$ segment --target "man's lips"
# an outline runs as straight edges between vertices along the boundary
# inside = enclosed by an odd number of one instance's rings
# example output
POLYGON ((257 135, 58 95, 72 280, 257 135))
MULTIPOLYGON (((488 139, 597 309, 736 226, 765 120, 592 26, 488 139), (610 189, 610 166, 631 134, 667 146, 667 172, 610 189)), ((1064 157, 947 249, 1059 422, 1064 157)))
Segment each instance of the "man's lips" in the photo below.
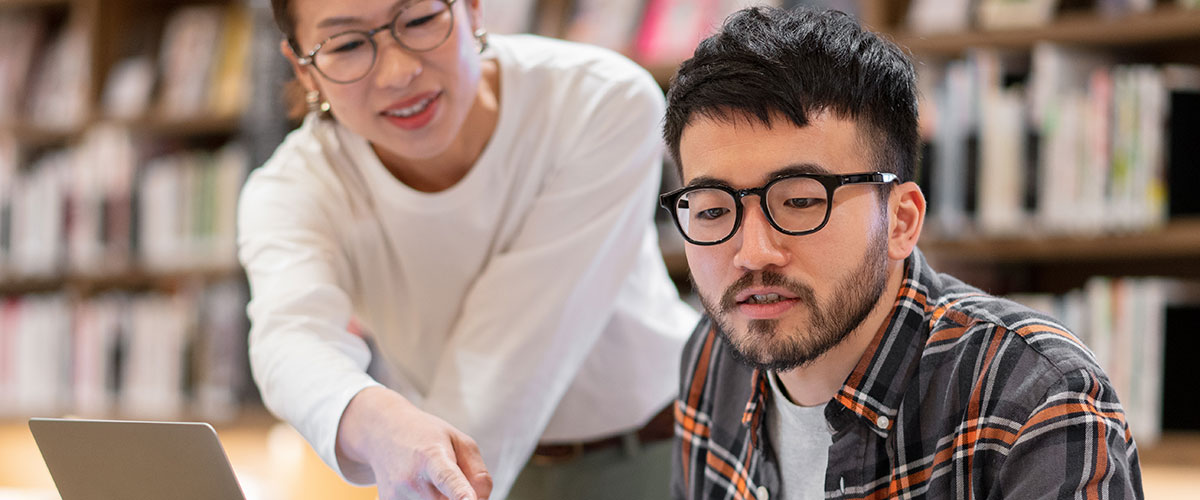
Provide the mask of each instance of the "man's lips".
POLYGON ((779 318, 801 302, 796 295, 785 289, 777 287, 754 287, 741 291, 736 295, 734 308, 737 313, 750 319, 766 320, 779 318))
POLYGON ((785 289, 776 287, 769 287, 767 288, 751 288, 742 291, 735 296, 735 301, 737 304, 770 302, 782 300, 793 300, 797 299, 796 295, 785 289))

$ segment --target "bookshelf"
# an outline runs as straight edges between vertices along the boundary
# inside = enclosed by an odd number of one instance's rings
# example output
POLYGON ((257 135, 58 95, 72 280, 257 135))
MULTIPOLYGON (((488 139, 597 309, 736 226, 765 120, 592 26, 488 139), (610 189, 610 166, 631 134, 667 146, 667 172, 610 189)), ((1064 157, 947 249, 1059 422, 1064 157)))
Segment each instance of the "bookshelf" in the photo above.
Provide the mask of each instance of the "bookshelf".
MULTIPOLYGON (((1147 128, 1119 129, 1121 97, 1105 111, 1074 123, 1082 129, 1096 123, 1111 126, 1107 142, 1082 142, 1090 147, 1118 145, 1125 138, 1136 135, 1140 149, 1166 153, 1148 161, 1151 182, 1161 182, 1163 199, 1152 195, 1156 216, 1139 223, 1116 228, 1084 223, 1083 227, 1048 223, 1039 205, 1049 191, 1023 192, 1023 199, 1009 205, 1024 213, 1017 227, 990 231, 982 220, 986 172, 978 171, 958 182, 976 183, 959 194, 976 197, 970 210, 950 218, 954 224, 939 224, 937 172, 939 141, 956 140, 925 129, 928 142, 921 181, 929 194, 931 215, 919 245, 935 267, 993 293, 1006 294, 1054 314, 1080 333, 1117 384, 1140 446, 1146 493, 1151 498, 1190 498, 1200 458, 1196 453, 1200 430, 1178 405, 1160 398, 1181 389, 1179 378, 1190 364, 1175 353, 1186 352, 1197 314, 1196 286, 1200 281, 1200 214, 1187 201, 1200 182, 1191 172, 1200 161, 1192 149, 1177 142, 1194 142, 1190 127, 1170 138, 1173 121, 1196 112, 1175 96, 1198 91, 1193 87, 1163 84, 1167 113, 1147 121, 1147 128), (1138 323, 1133 317, 1163 314, 1162 322, 1138 323), (1147 291, 1150 299, 1129 290, 1147 291)), ((889 36, 913 55, 922 81, 923 117, 938 121, 937 106, 946 106, 947 73, 988 77, 988 70, 1000 73, 999 84, 974 93, 976 99, 985 94, 1026 98, 1038 92, 1038 74, 1070 68, 1076 55, 1101 61, 1073 83, 1090 105, 1104 101, 1105 84, 1136 72, 1162 82, 1169 66, 1200 66, 1200 10, 1172 1, 1152 2, 1148 11, 1103 14, 1097 1, 1063 2, 1048 22, 1024 27, 985 30, 973 18, 965 28, 918 34, 909 24, 910 7, 921 0, 902 1, 868 0, 866 24, 889 36), (1060 61, 1039 67, 1039 56, 1060 61)), ((1022 145, 1037 148, 1009 165, 1040 182, 1055 178, 1041 175, 1048 167, 1047 145, 1055 137, 1026 102, 1022 145)), ((955 169, 985 168, 983 126, 955 169)), ((1142 165, 1110 151, 1090 158, 1111 181, 1118 174, 1109 169, 1123 161, 1142 165)), ((1072 98, 1070 85, 1062 85, 1040 104, 1052 107, 1072 98)), ((1068 216, 1090 217, 1095 209, 1086 199, 1077 206, 1066 206, 1068 216)), ((1113 203, 1111 183, 1101 203, 1113 203)), ((1149 102, 1146 94, 1138 93, 1136 102, 1149 102)), ((981 110, 980 121, 990 118, 981 110)), ((1098 218, 1113 217, 1114 210, 1098 218)))
POLYGON ((263 93, 257 81, 275 87, 287 65, 281 60, 254 61, 263 54, 277 56, 278 38, 267 3, 247 0, 0 0, 0 129, 0 367, 0 418, 71 414, 86 417, 228 420, 244 408, 258 406, 245 359, 247 286, 236 260, 235 223, 236 198, 245 174, 282 138, 287 123, 277 99, 251 98, 263 93))
POLYGON ((1177 42, 1196 42, 1200 35, 1200 10, 1166 5, 1147 12, 1130 14, 1117 17, 1107 17, 1094 12, 1070 12, 1044 26, 1001 30, 959 32, 933 35, 917 35, 902 29, 895 32, 893 38, 895 42, 917 54, 957 54, 970 47, 983 46, 1028 49, 1038 42, 1046 41, 1077 44, 1120 49, 1136 46, 1162 45, 1177 42))
MULTIPOLYGON (((1073 261, 1103 262, 1108 261, 1148 261, 1160 259, 1175 259, 1200 261, 1200 217, 1191 216, 1171 220, 1161 227, 1143 232, 1095 236, 1041 235, 998 237, 970 237, 954 239, 934 234, 925 235, 927 240, 922 243, 923 250, 957 262, 1040 262, 1073 261)), ((1194 275, 1200 268, 1177 270, 1194 275)))
MULTIPOLYGON (((1029 53, 1048 42, 1112 57, 1108 64, 1200 64, 1200 9, 1183 7, 1181 2, 1156 1, 1148 11, 1113 14, 1100 12, 1097 2, 1064 2, 1047 24, 1007 29, 970 28, 945 32, 919 34, 907 26, 908 12, 914 1, 867 0, 867 11, 873 15, 864 22, 885 33, 913 54, 919 66, 935 66, 978 50, 995 50, 1007 58, 1026 58, 1015 65, 1028 63, 1029 53)), ((1111 230, 1063 231, 1025 228, 1021 231, 992 234, 969 227, 964 234, 950 236, 935 226, 926 232, 920 245, 933 260, 962 265, 1003 264, 1011 267, 1023 263, 1045 267, 1058 263, 1073 265, 1094 265, 1099 272, 1127 263, 1135 267, 1157 262, 1161 265, 1147 267, 1159 273, 1196 279, 1200 270, 1200 216, 1190 213, 1171 213, 1157 222, 1140 227, 1111 230)), ((1182 196, 1187 191, 1174 182, 1170 189, 1170 196, 1182 196)), ((1178 163, 1167 168, 1190 169, 1191 164, 1178 163)), ((1178 176, 1183 183, 1194 184, 1194 177, 1178 176)), ((933 96, 923 95, 926 100, 934 100, 933 96)), ((1190 156, 1188 162, 1200 161, 1190 156)))

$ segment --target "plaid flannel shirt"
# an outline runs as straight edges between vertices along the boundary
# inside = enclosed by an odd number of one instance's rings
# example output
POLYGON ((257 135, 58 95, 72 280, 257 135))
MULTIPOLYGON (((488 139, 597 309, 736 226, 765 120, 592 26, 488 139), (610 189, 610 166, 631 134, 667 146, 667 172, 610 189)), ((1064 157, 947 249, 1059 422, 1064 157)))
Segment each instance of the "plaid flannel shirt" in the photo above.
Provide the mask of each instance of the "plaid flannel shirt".
MULTIPOLYGON (((888 322, 882 326, 839 392, 828 403, 824 414, 833 433, 825 479, 826 498, 1015 498, 1142 498, 1138 453, 1113 387, 1088 350, 1063 327, 1047 317, 1015 303, 993 297, 930 268, 918 250, 906 262, 905 276, 888 322)), ((673 463, 672 494, 677 499, 767 499, 778 492, 782 474, 762 422, 771 395, 766 375, 733 359, 710 318, 703 318, 684 351, 680 394, 676 403, 676 444, 673 463)))

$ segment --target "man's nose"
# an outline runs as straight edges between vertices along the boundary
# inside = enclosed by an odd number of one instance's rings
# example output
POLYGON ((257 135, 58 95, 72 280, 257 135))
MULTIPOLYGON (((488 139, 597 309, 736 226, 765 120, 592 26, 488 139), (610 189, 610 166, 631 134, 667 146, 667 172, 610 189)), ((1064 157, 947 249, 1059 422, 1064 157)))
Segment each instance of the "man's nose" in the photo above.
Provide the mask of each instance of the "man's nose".
POLYGON ((787 236, 775 229, 768 220, 760 205, 756 203, 752 204, 746 203, 742 224, 734 238, 735 242, 740 243, 740 247, 734 257, 734 265, 745 270, 754 271, 772 267, 781 267, 785 265, 787 260, 786 252, 780 243, 782 237, 787 236))

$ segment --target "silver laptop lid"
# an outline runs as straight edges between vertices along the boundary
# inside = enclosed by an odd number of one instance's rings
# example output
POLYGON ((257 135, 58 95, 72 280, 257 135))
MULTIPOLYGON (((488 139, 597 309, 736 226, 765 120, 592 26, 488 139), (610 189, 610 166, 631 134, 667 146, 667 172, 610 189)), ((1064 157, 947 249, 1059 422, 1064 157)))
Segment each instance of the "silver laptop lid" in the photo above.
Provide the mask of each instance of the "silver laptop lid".
POLYGON ((124 421, 33 418, 28 423, 52 477, 63 500, 174 499, 224 499, 245 500, 227 457, 213 428, 204 423, 124 421))

